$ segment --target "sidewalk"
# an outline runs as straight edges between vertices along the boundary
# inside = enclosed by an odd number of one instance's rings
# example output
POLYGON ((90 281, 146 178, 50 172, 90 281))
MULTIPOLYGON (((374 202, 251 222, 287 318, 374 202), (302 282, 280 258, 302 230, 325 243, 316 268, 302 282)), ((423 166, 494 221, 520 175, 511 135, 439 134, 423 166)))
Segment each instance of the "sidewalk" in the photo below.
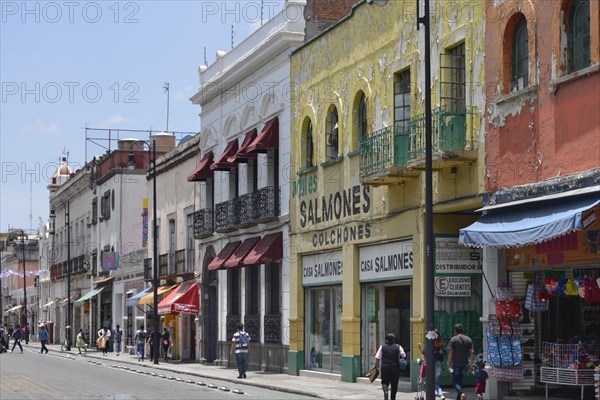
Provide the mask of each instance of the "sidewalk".
MULTIPOLYGON (((143 362, 139 362, 136 356, 125 353, 121 353, 118 357, 115 352, 110 352, 107 356, 103 356, 101 351, 93 349, 79 356, 77 348, 73 348, 71 352, 61 352, 60 345, 47 345, 50 353, 62 353, 77 358, 93 359, 97 361, 105 360, 109 365, 121 365, 138 366, 192 375, 210 383, 210 379, 230 382, 238 388, 244 391, 244 386, 252 386, 311 397, 326 399, 383 399, 383 394, 379 380, 371 384, 366 378, 359 378, 356 384, 331 379, 329 374, 311 373, 311 376, 297 376, 256 371, 248 371, 246 379, 237 379, 237 369, 212 366, 208 366, 193 362, 185 363, 174 361, 165 362, 161 360, 157 366, 148 359, 143 362)), ((414 400, 417 392, 402 391, 402 387, 409 387, 408 382, 401 381, 400 389, 397 395, 397 400, 414 400)), ((23 344, 30 351, 34 350, 39 351, 40 347, 39 342, 31 342, 27 345, 23 344)), ((470 387, 465 390, 468 399, 475 399, 474 388, 470 387)), ((450 391, 448 387, 443 389, 447 399, 453 399, 454 390, 450 391)))

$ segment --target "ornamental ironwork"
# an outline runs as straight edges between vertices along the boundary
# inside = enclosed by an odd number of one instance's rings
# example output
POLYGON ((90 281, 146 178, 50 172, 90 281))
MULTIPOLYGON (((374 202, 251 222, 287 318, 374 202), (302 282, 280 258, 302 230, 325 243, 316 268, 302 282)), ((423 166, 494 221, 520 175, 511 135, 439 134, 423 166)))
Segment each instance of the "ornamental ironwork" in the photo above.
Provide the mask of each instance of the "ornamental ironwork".
POLYGON ((260 342, 260 330, 261 326, 260 319, 260 315, 244 315, 244 330, 250 335, 251 341, 260 342))
POLYGON ((224 202, 218 203, 215 208, 215 232, 227 232, 233 230, 234 223, 235 219, 235 211, 234 200, 229 200, 224 202))
POLYGON ((228 341, 232 339, 234 334, 237 332, 237 323, 241 321, 241 316, 239 315, 229 315, 229 313, 226 317, 226 325, 227 339, 228 341))
POLYGON ((202 239, 209 236, 213 235, 213 213, 211 208, 205 208, 194 212, 193 217, 194 239, 202 239))
POLYGON ((263 322, 264 330, 264 343, 281 343, 281 322, 282 318, 280 314, 273 314, 271 315, 264 315, 264 324, 263 322))

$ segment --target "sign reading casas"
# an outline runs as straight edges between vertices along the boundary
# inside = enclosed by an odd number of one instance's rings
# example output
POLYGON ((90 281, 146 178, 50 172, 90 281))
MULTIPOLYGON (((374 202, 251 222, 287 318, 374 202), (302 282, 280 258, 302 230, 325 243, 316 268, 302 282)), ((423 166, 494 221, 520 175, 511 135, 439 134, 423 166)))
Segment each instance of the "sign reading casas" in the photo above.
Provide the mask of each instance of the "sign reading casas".
POLYGON ((337 251, 325 252, 302 256, 302 281, 304 286, 326 285, 335 284, 341 284, 343 275, 343 264, 342 251, 338 249, 337 251))
POLYGON ((359 278, 361 282, 397 279, 407 277, 412 277, 413 273, 413 244, 410 239, 405 241, 397 241, 376 245, 361 247, 359 251, 359 263, 360 271, 359 278))

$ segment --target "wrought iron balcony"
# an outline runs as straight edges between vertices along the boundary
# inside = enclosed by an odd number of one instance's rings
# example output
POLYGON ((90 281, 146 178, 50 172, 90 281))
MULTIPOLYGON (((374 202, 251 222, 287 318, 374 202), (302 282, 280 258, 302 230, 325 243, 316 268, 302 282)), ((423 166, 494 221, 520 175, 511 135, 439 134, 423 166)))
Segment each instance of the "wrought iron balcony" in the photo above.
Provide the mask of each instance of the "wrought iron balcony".
POLYGON ((226 332, 228 340, 230 340, 237 331, 237 325, 241 320, 241 316, 239 315, 228 315, 230 314, 226 315, 226 332))
POLYGON ((263 223, 277 218, 279 214, 280 190, 271 186, 267 186, 250 193, 239 196, 234 199, 235 207, 235 226, 239 228, 259 223, 263 223))
POLYGON ((281 343, 281 320, 282 318, 280 314, 275 314, 271 315, 264 315, 264 343, 281 343))
POLYGON ((236 219, 235 212, 235 200, 229 200, 227 201, 216 204, 215 209, 215 231, 221 233, 230 232, 234 230, 235 220, 236 219))
MULTIPOLYGON (((441 106, 432 111, 432 155, 435 168, 453 165, 463 162, 475 160, 477 156, 477 143, 476 130, 480 122, 474 107, 458 106, 441 106)), ((407 166, 420 169, 424 166, 426 145, 425 138, 425 114, 421 115, 411 119, 409 126, 409 159, 407 166)))
POLYGON ((213 214, 212 209, 206 208, 194 212, 193 220, 194 226, 194 239, 202 239, 211 236, 213 233, 213 214))
POLYGON ((254 197, 254 193, 249 193, 242 195, 235 198, 233 200, 235 212, 234 213, 234 226, 240 228, 252 225, 255 219, 254 217, 255 211, 254 197))
POLYGON ((408 131, 397 127, 386 127, 369 135, 360 142, 360 172, 361 182, 365 184, 378 185, 396 183, 416 178, 419 172, 412 171, 406 167, 409 151, 409 136, 408 131))

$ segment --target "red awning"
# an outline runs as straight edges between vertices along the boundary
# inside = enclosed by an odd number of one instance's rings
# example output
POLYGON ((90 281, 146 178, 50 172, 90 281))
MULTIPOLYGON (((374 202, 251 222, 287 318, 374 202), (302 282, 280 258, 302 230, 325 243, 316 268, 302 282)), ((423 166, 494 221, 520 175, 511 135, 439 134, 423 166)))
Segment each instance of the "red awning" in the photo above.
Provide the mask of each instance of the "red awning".
POLYGON ((279 148, 279 134, 278 117, 274 117, 274 118, 268 121, 263 129, 255 140, 250 144, 246 150, 246 152, 263 152, 269 149, 279 148))
POLYGON ((247 162, 247 159, 252 158, 256 158, 256 153, 250 153, 246 152, 248 146, 256 139, 257 135, 257 129, 255 128, 248 132, 247 132, 245 137, 241 145, 238 149, 235 155, 228 158, 227 161, 231 163, 240 162, 247 162))
POLYGON ((187 178, 187 182, 203 181, 211 176, 211 171, 210 167, 212 163, 214 158, 214 154, 211 150, 204 155, 200 162, 197 166, 187 178))
POLYGON ((195 282, 191 281, 182 283, 178 288, 173 291, 158 304, 158 315, 171 314, 178 314, 182 313, 193 314, 198 314, 200 306, 198 284, 195 282))
POLYGON ((241 241, 235 242, 229 242, 211 262, 209 263, 208 268, 210 270, 216 270, 223 269, 223 265, 228 258, 232 255, 239 245, 240 245, 241 241))
POLYGON ((228 143, 224 151, 221 155, 218 160, 213 163, 210 167, 211 170, 223 170, 227 171, 232 168, 235 167, 236 163, 229 162, 227 159, 235 155, 238 149, 238 142, 236 138, 228 143))
POLYGON ((242 265, 249 265, 273 263, 280 263, 282 257, 283 236, 281 232, 277 232, 277 233, 266 235, 262 238, 242 261, 242 265))
POLYGON ((246 266, 242 264, 242 261, 260 240, 260 237, 254 237, 244 240, 244 241, 225 262, 223 265, 226 268, 232 268, 246 266))

